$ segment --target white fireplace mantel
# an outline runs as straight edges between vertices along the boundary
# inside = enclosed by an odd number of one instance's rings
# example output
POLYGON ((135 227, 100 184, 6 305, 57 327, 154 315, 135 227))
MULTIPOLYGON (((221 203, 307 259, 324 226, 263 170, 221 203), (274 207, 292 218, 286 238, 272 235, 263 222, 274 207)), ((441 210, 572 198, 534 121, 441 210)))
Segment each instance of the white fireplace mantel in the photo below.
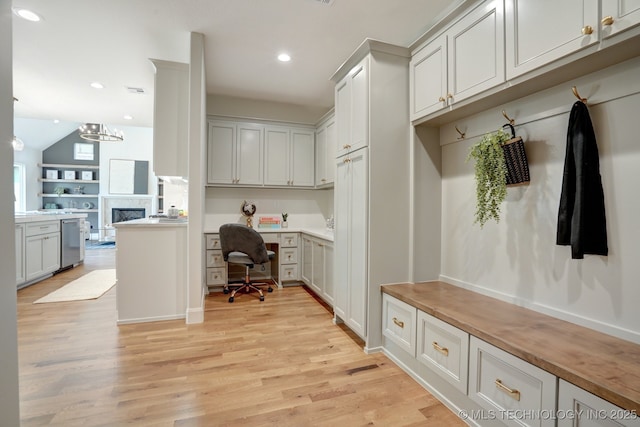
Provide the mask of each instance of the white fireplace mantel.
POLYGON ((102 196, 100 200, 101 211, 100 230, 100 240, 115 240, 115 230, 111 223, 112 219, 112 208, 144 208, 146 217, 152 214, 153 204, 153 196, 149 195, 128 195, 124 196, 116 195, 110 195, 108 196, 102 196))

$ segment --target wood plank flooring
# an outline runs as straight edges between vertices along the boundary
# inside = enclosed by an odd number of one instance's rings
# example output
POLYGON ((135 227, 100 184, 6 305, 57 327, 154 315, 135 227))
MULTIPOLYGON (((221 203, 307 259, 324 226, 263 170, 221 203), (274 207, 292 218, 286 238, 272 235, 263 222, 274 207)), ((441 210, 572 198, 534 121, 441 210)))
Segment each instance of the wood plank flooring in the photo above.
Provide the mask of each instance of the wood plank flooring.
POLYGON ((382 354, 365 355, 362 342, 347 329, 333 324, 331 311, 303 287, 292 287, 268 293, 261 304, 254 295, 238 294, 234 303, 229 305, 226 295, 218 294, 207 297, 204 324, 187 325, 181 320, 116 326, 115 287, 98 300, 37 304, 32 301, 95 269, 115 267, 114 249, 89 250, 84 264, 18 292, 18 328, 20 371, 20 394, 22 426, 310 426, 448 426, 466 424, 382 354))

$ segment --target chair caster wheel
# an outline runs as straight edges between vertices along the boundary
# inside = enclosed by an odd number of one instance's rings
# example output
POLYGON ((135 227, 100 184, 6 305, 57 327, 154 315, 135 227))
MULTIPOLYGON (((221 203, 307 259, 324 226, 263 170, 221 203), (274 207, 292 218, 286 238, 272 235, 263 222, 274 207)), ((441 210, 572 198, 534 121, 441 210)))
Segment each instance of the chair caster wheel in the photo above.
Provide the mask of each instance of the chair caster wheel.
POLYGON ((273 288, 271 287, 269 287, 268 290, 268 292, 273 292, 273 288))
POLYGON ((229 303, 233 303, 234 301, 234 297, 232 296, 233 297, 229 297, 229 303))
POLYGON ((260 301, 264 301, 264 296, 260 296, 260 301))
POLYGON ((225 294, 228 294, 229 293, 229 289, 225 289, 227 288, 223 289, 223 293, 225 294))

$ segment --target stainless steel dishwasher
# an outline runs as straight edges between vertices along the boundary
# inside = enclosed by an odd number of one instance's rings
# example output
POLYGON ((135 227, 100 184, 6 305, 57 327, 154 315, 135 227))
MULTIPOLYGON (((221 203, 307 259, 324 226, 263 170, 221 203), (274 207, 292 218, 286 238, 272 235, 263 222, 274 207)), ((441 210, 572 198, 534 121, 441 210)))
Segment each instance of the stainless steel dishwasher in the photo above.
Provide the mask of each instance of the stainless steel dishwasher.
POLYGON ((84 243, 81 238, 80 223, 80 219, 65 219, 61 221, 61 269, 69 268, 80 262, 80 245, 84 243))

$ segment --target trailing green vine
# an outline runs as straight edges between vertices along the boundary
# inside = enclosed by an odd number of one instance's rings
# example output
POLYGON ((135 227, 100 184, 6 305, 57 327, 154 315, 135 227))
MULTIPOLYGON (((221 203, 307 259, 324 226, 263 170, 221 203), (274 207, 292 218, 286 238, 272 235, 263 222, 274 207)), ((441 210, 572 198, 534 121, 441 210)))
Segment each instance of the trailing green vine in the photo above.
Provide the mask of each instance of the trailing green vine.
POLYGON ((466 160, 475 159, 476 194, 477 204, 475 215, 475 222, 480 223, 481 229, 490 218, 499 223, 501 203, 506 199, 506 176, 507 170, 502 145, 506 141, 512 137, 501 129, 496 132, 484 135, 482 139, 471 147, 466 160))

